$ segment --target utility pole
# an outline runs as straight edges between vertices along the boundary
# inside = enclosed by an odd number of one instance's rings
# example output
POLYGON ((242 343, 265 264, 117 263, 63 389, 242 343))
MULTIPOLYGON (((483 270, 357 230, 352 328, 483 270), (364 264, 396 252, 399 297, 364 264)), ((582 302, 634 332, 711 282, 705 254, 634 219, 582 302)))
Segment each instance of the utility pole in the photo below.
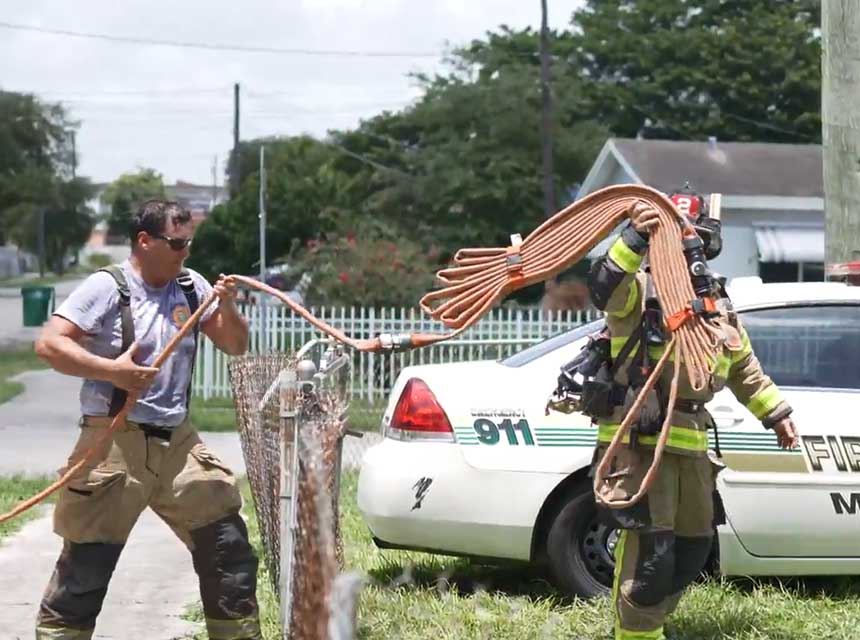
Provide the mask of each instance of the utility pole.
POLYGON ((828 0, 821 3, 823 56, 822 67, 822 136, 826 231, 825 238, 825 263, 829 265, 860 260, 860 102, 857 98, 860 93, 860 4, 855 0, 828 0))
MULTIPOLYGON (((260 239, 259 256, 260 281, 265 284, 266 260, 266 211, 265 207, 266 187, 265 148, 262 144, 260 147, 259 168, 260 177, 259 200, 259 235, 260 239)), ((266 296, 261 293, 258 297, 261 322, 260 351, 265 353, 267 349, 266 296)))
MULTIPOLYGON (((73 128, 71 131, 72 159, 71 166, 72 181, 76 180, 77 157, 76 148, 76 132, 73 128)), ((75 264, 79 263, 80 255, 80 249, 75 250, 75 264)), ((63 258, 61 256, 61 264, 60 271, 62 271, 62 262, 63 258)), ((75 209, 77 213, 78 208, 76 205, 75 209)))
POLYGON ((231 154, 230 171, 230 195, 231 199, 237 197, 240 185, 239 168, 240 163, 239 160, 240 120, 240 87, 239 83, 234 83, 234 138, 233 153, 231 154))
POLYGON ((548 18, 547 0, 541 0, 541 6, 542 14, 540 40, 540 68, 542 103, 541 127, 544 209, 545 217, 549 217, 556 212, 556 201, 554 185, 553 151, 552 136, 552 104, 550 66, 548 18))
POLYGON ((74 180, 76 177, 77 157, 76 152, 76 132, 73 128, 71 131, 72 159, 71 165, 72 173, 72 179, 74 180))
POLYGON ((217 175, 218 163, 218 156, 219 155, 215 154, 213 159, 212 170, 212 203, 210 209, 210 213, 217 203, 218 197, 217 175))
POLYGON ((45 274, 46 253, 45 242, 45 222, 46 212, 44 206, 40 206, 38 209, 37 242, 40 278, 44 278, 45 274))
POLYGON ((260 271, 261 281, 264 278, 266 265, 266 216, 265 201, 267 184, 267 180, 265 164, 265 147, 261 144, 260 149, 259 169, 260 173, 259 206, 259 223, 260 245, 260 271))

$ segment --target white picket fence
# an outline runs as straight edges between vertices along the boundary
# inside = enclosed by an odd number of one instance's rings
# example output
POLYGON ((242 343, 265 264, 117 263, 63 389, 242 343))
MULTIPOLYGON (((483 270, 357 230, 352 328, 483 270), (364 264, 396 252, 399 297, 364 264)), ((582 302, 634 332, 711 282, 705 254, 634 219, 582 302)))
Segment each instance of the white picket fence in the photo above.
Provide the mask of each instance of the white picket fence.
MULTIPOLYGON (((354 353, 351 374, 351 386, 354 399, 376 402, 384 398, 401 370, 407 366, 414 365, 504 358, 530 345, 599 317, 596 311, 543 312, 539 309, 502 309, 494 309, 473 327, 454 339, 424 348, 398 353, 354 353)), ((418 309, 396 308, 324 307, 311 309, 314 315, 352 337, 373 337, 383 333, 434 333, 447 331, 443 325, 430 319, 418 309)), ((250 305, 241 310, 249 319, 251 330, 251 352, 277 351, 293 352, 319 334, 308 322, 284 306, 262 306, 250 305)), ((231 392, 227 369, 229 357, 216 349, 208 339, 203 338, 197 355, 193 386, 193 393, 206 399, 229 396, 231 392)))

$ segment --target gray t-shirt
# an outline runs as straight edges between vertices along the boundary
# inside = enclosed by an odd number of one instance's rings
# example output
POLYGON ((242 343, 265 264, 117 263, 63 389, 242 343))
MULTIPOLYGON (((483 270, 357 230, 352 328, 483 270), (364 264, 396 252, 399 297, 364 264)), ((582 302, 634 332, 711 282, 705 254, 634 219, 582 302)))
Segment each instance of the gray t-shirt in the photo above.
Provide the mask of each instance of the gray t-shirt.
MULTIPOLYGON (((138 345, 134 360, 139 365, 150 366, 189 317, 188 300, 175 280, 160 288, 154 288, 147 285, 126 260, 120 266, 126 277, 131 296, 130 307, 133 319, 135 339, 138 345)), ((122 335, 117 284, 109 273, 97 272, 87 278, 59 307, 54 313, 75 324, 87 334, 80 344, 90 352, 101 357, 115 358, 121 354, 122 335)), ((131 421, 171 427, 181 424, 186 415, 186 394, 192 370, 194 347, 194 332, 189 332, 162 366, 153 383, 141 396, 129 414, 131 421)), ((81 415, 107 416, 114 387, 106 381, 85 379, 80 393, 81 415)), ((197 271, 189 270, 197 293, 199 303, 203 302, 213 289, 197 271)), ((218 306, 214 303, 202 314, 201 323, 209 319, 218 306)))

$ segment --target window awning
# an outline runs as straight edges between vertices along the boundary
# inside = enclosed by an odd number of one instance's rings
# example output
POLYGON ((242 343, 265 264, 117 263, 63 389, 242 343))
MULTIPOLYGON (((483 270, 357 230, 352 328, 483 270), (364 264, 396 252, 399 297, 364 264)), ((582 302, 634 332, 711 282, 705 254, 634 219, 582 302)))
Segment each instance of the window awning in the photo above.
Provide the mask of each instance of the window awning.
POLYGON ((757 227, 755 231, 757 246, 761 262, 790 263, 800 262, 823 263, 825 250, 824 243, 824 229, 813 227, 757 227))

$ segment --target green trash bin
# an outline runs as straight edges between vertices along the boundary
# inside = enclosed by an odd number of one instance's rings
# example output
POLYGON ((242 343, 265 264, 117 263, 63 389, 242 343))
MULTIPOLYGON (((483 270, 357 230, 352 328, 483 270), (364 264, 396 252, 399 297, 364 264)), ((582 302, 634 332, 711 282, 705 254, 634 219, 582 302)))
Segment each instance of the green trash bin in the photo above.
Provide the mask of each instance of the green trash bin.
POLYGON ((42 286, 25 286, 21 288, 21 293, 23 300, 23 324, 25 327, 42 326, 54 309, 54 288, 42 286))

